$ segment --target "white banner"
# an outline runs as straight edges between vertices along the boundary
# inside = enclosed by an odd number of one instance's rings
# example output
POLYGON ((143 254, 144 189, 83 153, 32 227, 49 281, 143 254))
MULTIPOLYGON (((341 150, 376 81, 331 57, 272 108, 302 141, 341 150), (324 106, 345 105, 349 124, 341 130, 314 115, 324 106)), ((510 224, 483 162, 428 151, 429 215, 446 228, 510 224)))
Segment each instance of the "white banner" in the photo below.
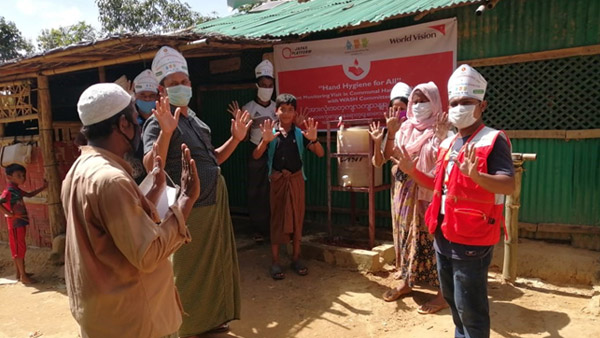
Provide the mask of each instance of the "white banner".
POLYGON ((333 39, 277 45, 273 48, 278 93, 291 93, 297 97, 299 107, 308 107, 309 115, 320 122, 320 129, 326 128, 324 122, 337 120, 340 115, 346 119, 369 118, 381 119, 388 106, 390 89, 399 81, 405 82, 412 86, 429 81, 434 81, 439 88, 445 111, 447 104, 447 81, 456 66, 457 32, 457 18, 452 18, 396 29, 333 39))

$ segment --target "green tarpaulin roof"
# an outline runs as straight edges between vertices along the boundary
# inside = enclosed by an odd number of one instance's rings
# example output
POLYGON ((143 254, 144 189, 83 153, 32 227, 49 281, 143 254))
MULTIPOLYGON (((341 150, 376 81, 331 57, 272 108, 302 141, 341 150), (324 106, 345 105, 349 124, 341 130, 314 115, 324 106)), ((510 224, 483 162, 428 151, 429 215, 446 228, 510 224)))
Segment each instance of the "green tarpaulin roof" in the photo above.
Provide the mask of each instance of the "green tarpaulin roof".
POLYGON ((296 35, 300 35, 345 27, 353 27, 369 23, 377 23, 392 17, 410 15, 440 9, 480 2, 482 0, 312 0, 301 4, 296 1, 290 1, 266 11, 254 13, 243 13, 213 20, 197 25, 193 30, 198 33, 214 32, 232 36, 259 37, 282 37, 296 35))

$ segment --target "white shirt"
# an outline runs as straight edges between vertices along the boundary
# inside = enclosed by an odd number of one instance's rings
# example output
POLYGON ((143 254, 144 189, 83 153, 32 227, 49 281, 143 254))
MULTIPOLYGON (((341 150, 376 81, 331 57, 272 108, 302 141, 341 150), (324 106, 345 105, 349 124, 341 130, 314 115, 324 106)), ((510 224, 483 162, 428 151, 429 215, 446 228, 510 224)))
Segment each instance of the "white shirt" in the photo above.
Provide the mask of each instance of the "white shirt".
POLYGON ((276 109, 275 110, 276 105, 274 101, 270 101, 270 105, 266 107, 259 104, 256 100, 252 100, 244 105, 242 108, 242 111, 248 110, 253 122, 250 131, 250 141, 257 146, 262 138, 262 132, 260 129, 261 124, 268 119, 275 121, 277 121, 277 117, 275 113, 276 109))

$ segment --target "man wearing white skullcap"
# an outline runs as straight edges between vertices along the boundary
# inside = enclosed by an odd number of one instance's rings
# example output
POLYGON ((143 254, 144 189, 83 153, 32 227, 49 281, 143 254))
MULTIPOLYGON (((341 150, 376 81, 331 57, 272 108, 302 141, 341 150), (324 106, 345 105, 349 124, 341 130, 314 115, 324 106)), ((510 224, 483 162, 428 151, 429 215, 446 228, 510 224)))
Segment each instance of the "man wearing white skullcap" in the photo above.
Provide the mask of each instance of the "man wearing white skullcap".
MULTIPOLYGON (((248 155, 247 185, 248 209, 250 222, 254 232, 254 240, 258 243, 264 242, 264 238, 269 232, 270 208, 269 196, 270 186, 268 177, 267 158, 266 151, 260 159, 253 159, 252 154, 253 150, 257 147, 261 140, 262 134, 260 127, 266 120, 277 121, 275 102, 272 99, 274 88, 274 71, 272 63, 266 59, 257 65, 254 72, 256 81, 257 91, 257 95, 253 100, 248 102, 242 107, 242 111, 248 111, 253 122, 248 136, 251 148, 248 155)), ((237 101, 233 101, 229 106, 229 111, 233 116, 239 108, 237 101)))
POLYGON ((159 86, 160 99, 155 113, 145 122, 143 133, 145 157, 144 162, 146 168, 150 170, 152 161, 152 150, 155 144, 161 158, 165 159, 162 164, 168 175, 177 181, 180 175, 181 143, 187 144, 198 168, 202 188, 188 222, 190 232, 194 241, 193 245, 186 245, 176 252, 173 257, 174 272, 184 311, 187 313, 179 330, 179 337, 195 336, 210 330, 227 330, 229 321, 240 318, 240 307, 239 271, 236 248, 228 201, 228 191, 219 165, 227 160, 240 142, 244 140, 252 123, 248 112, 237 111, 231 122, 231 137, 220 147, 213 146, 210 128, 188 106, 192 93, 187 63, 184 57, 171 47, 161 47, 156 54, 151 67, 159 86))
POLYGON ((151 70, 147 69, 136 76, 133 81, 134 87, 133 87, 135 95, 137 109, 140 115, 139 120, 141 126, 152 114, 152 109, 155 109, 158 98, 158 90, 159 84, 151 70))
MULTIPOLYGON (((147 69, 136 76, 133 81, 133 88, 135 100, 135 105, 138 112, 137 122, 141 127, 152 114, 152 110, 156 107, 156 102, 159 98, 158 93, 158 88, 159 84, 151 70, 147 69)), ((126 154, 125 160, 132 166, 133 171, 132 175, 138 185, 146 178, 146 171, 143 164, 144 151, 143 145, 137 148, 136 153, 126 154)), ((140 144, 142 141, 140 138, 140 144)))
POLYGON ((89 87, 80 96, 77 108, 83 126, 82 131, 89 145, 81 147, 81 153, 67 174, 62 185, 61 198, 66 220, 65 277, 72 315, 79 324, 82 337, 162 337, 175 334, 182 321, 182 317, 169 256, 191 239, 185 223, 200 192, 199 180, 194 162, 191 158, 187 146, 183 145, 185 155, 181 160, 186 170, 182 172, 181 194, 161 221, 154 206, 165 187, 165 173, 160 167, 161 159, 152 152, 154 187, 144 196, 131 177, 132 170, 123 156, 139 144, 139 126, 136 120, 137 114, 129 93, 115 83, 99 83, 89 87))
POLYGON ((490 337, 490 320, 487 293, 487 271, 492 258, 493 247, 499 240, 504 221, 503 214, 504 196, 513 193, 515 186, 510 141, 504 132, 485 126, 481 118, 488 104, 484 99, 487 83, 481 74, 468 65, 462 65, 457 68, 448 81, 449 106, 448 119, 458 130, 458 134, 443 141, 439 148, 436 175, 432 177, 417 170, 404 149, 399 165, 402 170, 414 178, 421 185, 434 190, 434 196, 425 216, 429 231, 434 234, 438 274, 442 293, 451 308, 455 327, 455 337, 490 337))

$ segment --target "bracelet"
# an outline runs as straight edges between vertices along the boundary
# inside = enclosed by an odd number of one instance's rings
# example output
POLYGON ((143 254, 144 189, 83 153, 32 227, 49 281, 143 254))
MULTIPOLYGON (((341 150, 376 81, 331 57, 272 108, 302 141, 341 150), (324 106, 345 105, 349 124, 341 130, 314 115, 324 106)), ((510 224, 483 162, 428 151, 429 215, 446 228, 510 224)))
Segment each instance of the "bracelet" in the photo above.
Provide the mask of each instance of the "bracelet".
POLYGON ((311 141, 307 144, 310 145, 318 143, 318 139, 311 141))

